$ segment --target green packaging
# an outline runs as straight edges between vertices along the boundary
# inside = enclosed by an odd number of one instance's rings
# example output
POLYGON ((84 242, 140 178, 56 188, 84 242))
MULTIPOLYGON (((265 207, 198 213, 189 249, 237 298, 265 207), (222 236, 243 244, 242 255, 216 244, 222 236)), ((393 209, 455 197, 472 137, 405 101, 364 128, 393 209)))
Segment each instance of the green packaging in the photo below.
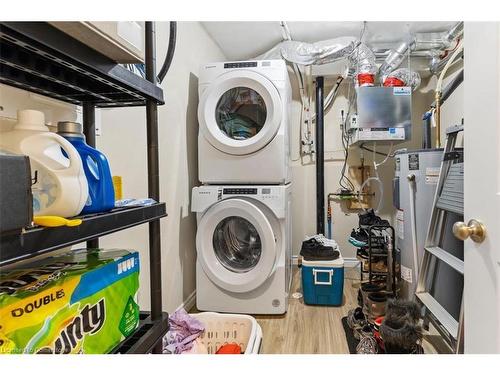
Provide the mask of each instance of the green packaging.
POLYGON ((139 285, 139 257, 137 252, 130 252, 123 250, 90 250, 82 249, 34 262, 0 274, 0 353, 77 353, 96 354, 107 353, 135 331, 139 322, 139 307, 137 303, 137 296, 139 285))

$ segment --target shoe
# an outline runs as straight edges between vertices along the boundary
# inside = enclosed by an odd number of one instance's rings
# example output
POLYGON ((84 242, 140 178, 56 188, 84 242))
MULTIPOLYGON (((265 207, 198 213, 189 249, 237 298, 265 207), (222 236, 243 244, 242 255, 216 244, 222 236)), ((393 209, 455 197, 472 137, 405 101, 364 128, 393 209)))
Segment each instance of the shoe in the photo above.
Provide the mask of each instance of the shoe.
POLYGON ((399 299, 389 299, 387 306, 387 311, 386 318, 393 326, 395 321, 401 324, 408 322, 412 324, 418 324, 420 320, 421 316, 421 308, 416 302, 407 300, 399 299))
POLYGON ((421 344, 423 335, 421 326, 413 324, 409 322, 404 322, 402 325, 401 322, 392 322, 389 320, 385 319, 380 327, 380 334, 383 341, 386 353, 395 354, 418 354, 422 352, 421 344))
POLYGON ((358 305, 361 307, 363 307, 363 296, 361 291, 361 287, 359 290, 358 288, 358 293, 357 297, 358 305))
POLYGON ((381 226, 386 227, 390 226, 390 224, 388 220, 384 219, 382 219, 378 216, 376 216, 373 224, 371 225, 374 226, 381 226))
POLYGON ((381 284, 365 282, 366 283, 361 284, 360 290, 362 298, 362 305, 365 316, 368 314, 368 295, 371 293, 377 292, 381 292, 385 289, 385 285, 381 284))
POLYGON ((300 254, 306 261, 325 260, 334 260, 338 259, 340 255, 339 251, 335 250, 330 246, 325 246, 315 238, 310 238, 302 243, 300 254))
MULTIPOLYGON (((387 266, 383 260, 379 260, 379 261, 371 263, 371 271, 377 273, 387 273, 387 266)), ((364 262, 363 263, 363 271, 365 272, 369 272, 369 263, 370 262, 366 261, 364 262)))
POLYGON ((359 219, 359 226, 360 228, 364 228, 372 226, 388 226, 390 225, 388 221, 384 219, 382 219, 378 216, 375 213, 373 209, 369 209, 363 213, 359 213, 358 215, 359 219))
POLYGON ((418 304, 413 301, 394 299, 388 300, 386 315, 379 329, 381 338, 383 339, 385 349, 387 353, 411 354, 423 354, 423 349, 421 345, 422 339, 422 329, 420 324, 421 310, 418 304))
POLYGON ((319 234, 311 236, 305 238, 306 241, 313 239, 320 243, 324 246, 329 246, 333 248, 334 250, 338 250, 338 245, 336 241, 328 238, 323 235, 319 234))
POLYGON ((372 222, 373 222, 376 215, 375 214, 373 209, 369 209, 362 213, 360 213, 358 214, 359 222, 359 227, 361 227, 373 225, 372 222))
POLYGON ((386 315, 387 297, 385 293, 376 292, 368 294, 367 300, 368 304, 368 316, 370 321, 373 321, 379 317, 386 315))
POLYGON ((358 329, 359 330, 367 324, 366 318, 360 307, 356 307, 358 308, 353 309, 348 312, 347 319, 348 326, 353 330, 353 335, 354 333, 355 338, 360 339, 356 337, 358 329))
POLYGON ((352 244, 357 247, 366 247, 368 243, 368 236, 366 232, 362 229, 358 229, 357 231, 353 229, 349 238, 348 241, 352 244))
POLYGON ((356 354, 378 354, 379 350, 379 346, 377 341, 374 335, 373 331, 369 325, 366 325, 359 333, 360 341, 356 348, 356 354))
POLYGON ((366 249, 367 248, 362 247, 357 249, 356 254, 357 257, 362 259, 365 260, 369 259, 369 255, 366 249))

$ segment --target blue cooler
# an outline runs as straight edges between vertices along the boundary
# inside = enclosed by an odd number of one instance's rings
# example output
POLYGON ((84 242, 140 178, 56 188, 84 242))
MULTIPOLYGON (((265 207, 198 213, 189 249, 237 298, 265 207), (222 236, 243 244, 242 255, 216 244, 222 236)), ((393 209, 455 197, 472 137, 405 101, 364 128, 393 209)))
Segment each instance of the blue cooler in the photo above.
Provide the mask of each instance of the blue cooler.
POLYGON ((344 271, 344 261, 341 255, 338 259, 329 261, 310 261, 302 260, 302 284, 304 303, 310 305, 327 305, 338 306, 342 305, 343 299, 344 271))

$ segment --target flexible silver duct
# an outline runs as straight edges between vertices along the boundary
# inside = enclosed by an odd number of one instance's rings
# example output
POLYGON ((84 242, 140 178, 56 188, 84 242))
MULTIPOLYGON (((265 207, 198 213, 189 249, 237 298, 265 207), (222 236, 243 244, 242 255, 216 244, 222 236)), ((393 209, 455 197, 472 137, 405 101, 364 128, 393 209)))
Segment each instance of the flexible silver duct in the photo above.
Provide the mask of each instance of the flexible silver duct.
POLYGON ((414 92, 419 86, 421 82, 421 78, 418 73, 407 68, 400 68, 391 72, 384 81, 384 86, 387 79, 394 78, 402 82, 403 82, 404 86, 411 87, 414 92))
POLYGON ((390 73, 398 68, 406 56, 407 53, 410 46, 408 42, 403 42, 395 49, 390 51, 390 52, 379 69, 379 73, 383 80, 390 73))
POLYGON ((342 37, 333 39, 311 43, 288 40, 281 42, 269 51, 257 57, 257 59, 265 59, 282 58, 292 63, 303 65, 320 65, 334 62, 349 55, 354 51, 358 44, 357 38, 352 37, 342 37))
MULTIPOLYGON (((431 61, 430 66, 430 71, 431 73, 436 75, 440 73, 447 63, 451 55, 448 55, 447 58, 443 59, 439 58, 439 56, 435 56, 431 61)), ((463 58, 463 51, 461 51, 458 55, 456 59, 456 61, 457 61, 462 58, 463 58)))
POLYGON ((369 47, 362 43, 359 43, 356 50, 348 56, 350 75, 356 75, 362 73, 371 74, 375 75, 379 71, 376 62, 376 58, 373 52, 369 47))
MULTIPOLYGON (((384 79, 393 71, 397 69, 405 58, 409 51, 420 51, 427 50, 436 51, 435 54, 440 51, 450 48, 453 42, 463 34, 463 22, 457 22, 449 31, 442 33, 418 33, 411 42, 403 42, 395 49, 390 51, 380 68, 379 71, 380 76, 384 79)), ((439 59, 435 58, 431 64, 435 65, 439 63, 439 59)), ((431 67, 431 73, 433 70, 432 65, 431 67)))

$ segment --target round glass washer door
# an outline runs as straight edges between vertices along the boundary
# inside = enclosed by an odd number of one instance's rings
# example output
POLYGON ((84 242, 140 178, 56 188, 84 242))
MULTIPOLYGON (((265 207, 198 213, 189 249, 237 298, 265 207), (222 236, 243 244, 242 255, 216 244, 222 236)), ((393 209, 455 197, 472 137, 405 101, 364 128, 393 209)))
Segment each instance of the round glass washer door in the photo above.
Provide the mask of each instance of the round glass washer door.
POLYGON ((223 152, 234 155, 244 155, 253 153, 265 147, 275 136, 280 126, 282 118, 282 105, 278 91, 271 81, 256 72, 243 70, 229 72, 221 75, 202 93, 198 109, 198 116, 201 132, 211 145, 223 152))
POLYGON ((208 209, 200 220, 196 237, 198 260, 210 280, 223 289, 233 292, 247 292, 255 289, 265 282, 274 270, 278 252, 272 225, 264 212, 253 203, 245 199, 231 198, 217 203, 208 209))
POLYGON ((231 271, 240 273, 247 272, 255 267, 259 262, 262 252, 262 244, 257 229, 247 220, 239 216, 229 216, 219 222, 214 231, 212 244, 216 256, 220 263, 226 268, 231 271))

